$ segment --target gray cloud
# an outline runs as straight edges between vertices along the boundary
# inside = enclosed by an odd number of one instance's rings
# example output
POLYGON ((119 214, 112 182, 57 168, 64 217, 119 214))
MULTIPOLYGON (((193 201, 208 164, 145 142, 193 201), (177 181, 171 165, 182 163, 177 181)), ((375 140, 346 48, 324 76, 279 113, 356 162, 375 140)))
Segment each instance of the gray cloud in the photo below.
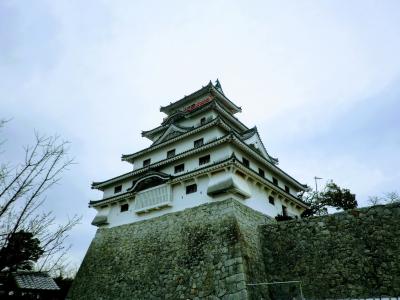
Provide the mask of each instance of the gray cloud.
POLYGON ((130 166, 119 161, 121 153, 132 153, 150 144, 140 136, 140 131, 158 126, 163 116, 157 108, 199 88, 210 80, 219 77, 228 96, 244 108, 240 118, 250 126, 258 125, 269 151, 281 159, 281 166, 304 182, 311 184, 313 175, 332 179, 353 190, 364 200, 368 195, 397 189, 400 175, 397 170, 399 146, 397 116, 399 91, 397 85, 400 70, 399 5, 397 1, 362 1, 322 3, 318 1, 266 2, 208 1, 199 3, 154 1, 143 4, 129 1, 115 2, 44 1, 32 3, 2 2, 0 10, 0 62, 1 116, 13 118, 3 132, 8 141, 4 159, 17 161, 21 154, 20 147, 32 138, 34 129, 47 134, 57 133, 71 141, 71 153, 78 162, 65 176, 63 181, 49 193, 47 205, 61 220, 76 213, 85 215, 82 224, 73 231, 71 241, 75 244, 70 258, 76 263, 81 260, 95 230, 89 225, 94 212, 86 207, 89 200, 101 197, 101 193, 90 190, 90 182, 107 178, 129 170, 130 166))

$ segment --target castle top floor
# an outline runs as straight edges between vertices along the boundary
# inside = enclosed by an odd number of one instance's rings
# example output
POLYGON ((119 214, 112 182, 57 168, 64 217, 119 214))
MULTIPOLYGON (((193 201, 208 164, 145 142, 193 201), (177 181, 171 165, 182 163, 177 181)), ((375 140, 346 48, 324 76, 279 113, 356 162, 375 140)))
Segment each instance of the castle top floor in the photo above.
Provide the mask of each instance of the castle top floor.
POLYGON ((208 84, 197 91, 188 95, 177 101, 173 102, 166 106, 162 106, 159 110, 169 116, 177 112, 189 112, 212 101, 214 101, 221 105, 227 111, 232 114, 239 112, 241 112, 241 108, 235 104, 230 100, 226 97, 222 89, 220 82, 217 80, 214 86, 211 81, 208 84))

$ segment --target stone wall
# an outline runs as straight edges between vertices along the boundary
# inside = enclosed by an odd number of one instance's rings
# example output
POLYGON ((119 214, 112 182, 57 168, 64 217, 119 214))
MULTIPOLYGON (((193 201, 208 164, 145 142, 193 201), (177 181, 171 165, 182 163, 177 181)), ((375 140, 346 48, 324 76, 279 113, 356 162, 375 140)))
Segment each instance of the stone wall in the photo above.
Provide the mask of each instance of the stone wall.
POLYGON ((264 275, 263 263, 260 250, 257 226, 272 220, 234 200, 227 200, 204 205, 140 222, 107 229, 99 229, 91 244, 70 291, 69 298, 76 299, 244 299, 251 297, 258 300, 262 289, 253 289, 248 292, 245 283, 260 280, 264 275))
POLYGON ((383 295, 392 296, 400 296, 400 204, 394 204, 353 210, 348 212, 325 216, 279 223, 272 225, 261 226, 260 230, 265 264, 266 280, 272 281, 302 280, 304 294, 308 298, 321 299, 328 298, 367 297, 383 295))
POLYGON ((327 216, 278 223, 235 200, 225 200, 204 205, 140 222, 97 231, 69 293, 71 299, 288 299, 299 295, 298 285, 260 286, 247 285, 253 283, 300 280, 305 296, 309 299, 385 296, 400 296, 400 204, 359 209, 327 216))

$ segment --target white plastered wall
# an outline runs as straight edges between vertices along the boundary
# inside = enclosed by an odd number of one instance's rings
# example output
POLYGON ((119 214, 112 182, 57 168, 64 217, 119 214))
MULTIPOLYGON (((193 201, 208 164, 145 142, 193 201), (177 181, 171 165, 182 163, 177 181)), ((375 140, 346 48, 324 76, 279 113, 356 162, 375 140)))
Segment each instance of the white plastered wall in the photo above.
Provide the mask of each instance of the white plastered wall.
POLYGON ((265 173, 265 178, 271 181, 274 180, 271 178, 275 177, 278 181, 278 185, 281 189, 285 189, 285 185, 287 185, 290 189, 290 193, 294 196, 296 196, 298 189, 292 184, 283 178, 279 174, 275 173, 269 168, 265 165, 262 164, 240 149, 238 147, 234 146, 233 150, 235 154, 240 161, 242 161, 243 156, 244 157, 249 160, 251 169, 258 173, 258 169, 261 168, 265 173))
POLYGON ((134 200, 127 200, 105 206, 104 208, 96 208, 98 212, 98 215, 104 215, 107 209, 108 211, 108 223, 110 224, 105 227, 112 227, 148 219, 172 212, 180 211, 184 209, 200 205, 214 200, 211 197, 207 196, 207 189, 209 180, 207 176, 202 176, 195 180, 191 180, 181 183, 174 184, 172 187, 172 206, 159 209, 140 214, 134 213, 134 200), (197 183, 197 191, 194 193, 186 194, 186 185, 192 184, 197 183), (121 205, 128 202, 129 206, 128 211, 122 212, 120 210, 121 205))
MULTIPOLYGON (((197 206, 209 202, 221 200, 229 198, 233 198, 242 199, 230 194, 226 194, 216 197, 211 197, 207 195, 207 191, 210 181, 209 176, 202 176, 196 179, 191 179, 184 182, 177 183, 172 186, 172 199, 171 207, 167 207, 142 214, 138 214, 134 212, 134 200, 126 200, 107 206, 107 208, 97 208, 99 214, 103 214, 102 210, 109 210, 108 215, 108 223, 107 227, 112 227, 160 216, 167 213, 179 211, 188 208, 197 206), (186 195, 186 185, 197 183, 197 192, 186 195), (125 212, 120 212, 120 206, 125 203, 129 203, 129 210, 125 212)), ((295 206, 285 202, 276 195, 271 194, 271 190, 267 191, 262 186, 251 181, 247 180, 235 173, 230 174, 235 177, 235 180, 240 181, 240 186, 247 186, 250 191, 251 196, 249 198, 240 200, 246 205, 253 209, 272 217, 282 213, 282 205, 286 206, 288 215, 299 216, 301 212, 295 206), (275 205, 269 204, 268 197, 271 195, 275 198, 275 205)))
POLYGON ((116 183, 112 186, 105 189, 103 193, 103 199, 111 196, 118 195, 123 193, 132 186, 132 180, 128 179, 130 180, 127 180, 116 183), (114 193, 114 187, 121 185, 122 185, 122 189, 121 192, 117 193, 114 193))
POLYGON ((282 205, 285 205, 287 207, 287 211, 289 215, 299 216, 301 213, 301 211, 295 207, 295 205, 283 202, 283 199, 272 193, 272 189, 267 191, 261 184, 256 184, 256 181, 251 180, 247 180, 235 173, 236 180, 240 181, 243 185, 247 185, 249 190, 251 191, 251 197, 247 199, 243 200, 246 205, 250 207, 267 215, 274 217, 278 214, 282 214, 282 205), (269 203, 269 196, 274 197, 274 205, 269 203))
POLYGON ((135 158, 134 169, 135 170, 143 167, 143 161, 150 158, 152 163, 154 163, 166 159, 167 151, 175 149, 176 156, 177 155, 188 150, 192 149, 194 145, 194 141, 203 138, 205 143, 206 143, 214 139, 218 139, 226 134, 224 130, 218 127, 215 127, 189 136, 178 141, 174 143, 163 146, 153 151, 146 153, 135 158))

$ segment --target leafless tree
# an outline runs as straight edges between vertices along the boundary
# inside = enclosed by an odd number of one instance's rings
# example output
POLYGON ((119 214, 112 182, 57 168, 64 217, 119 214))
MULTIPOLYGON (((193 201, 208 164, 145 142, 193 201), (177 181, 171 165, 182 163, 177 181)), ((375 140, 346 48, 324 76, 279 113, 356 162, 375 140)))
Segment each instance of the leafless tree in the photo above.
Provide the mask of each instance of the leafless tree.
POLYGON ((400 196, 397 192, 393 191, 395 192, 390 192, 385 194, 384 199, 385 197, 385 202, 389 204, 398 203, 400 202, 400 196))
POLYGON ((368 199, 368 203, 372 206, 378 205, 382 203, 382 199, 380 197, 376 196, 369 196, 368 199))
MULTIPOLYGON (((35 140, 32 146, 25 146, 23 160, 18 164, 3 163, 0 167, 0 249, 6 246, 13 234, 22 230, 30 232, 40 240, 44 254, 36 265, 36 269, 50 271, 59 268, 64 262, 65 256, 70 247, 65 244, 69 232, 81 219, 75 215, 64 224, 58 226, 52 212, 41 213, 43 205, 46 200, 45 192, 60 181, 62 173, 74 162, 68 155, 68 142, 63 141, 57 136, 43 136, 35 133, 35 140)), ((0 121, 0 127, 4 125, 5 121, 0 121)))
POLYGON ((395 191, 391 192, 389 192, 380 197, 381 196, 369 196, 368 199, 369 204, 372 205, 387 204, 400 203, 400 195, 395 191))

